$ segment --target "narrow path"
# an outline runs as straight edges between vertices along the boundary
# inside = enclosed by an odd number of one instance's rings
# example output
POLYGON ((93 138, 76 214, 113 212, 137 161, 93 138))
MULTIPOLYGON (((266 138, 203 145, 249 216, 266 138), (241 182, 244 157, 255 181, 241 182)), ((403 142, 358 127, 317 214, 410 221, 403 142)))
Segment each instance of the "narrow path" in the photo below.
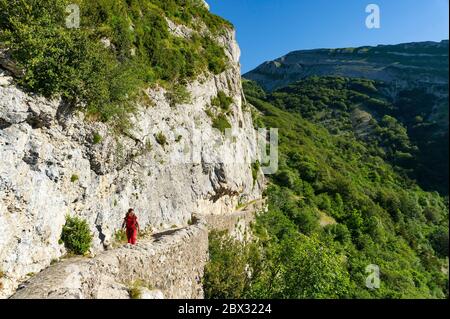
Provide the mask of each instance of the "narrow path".
POLYGON ((203 298, 203 293, 201 283, 203 268, 208 256, 208 231, 203 220, 199 220, 194 224, 183 228, 167 230, 142 239, 135 245, 124 244, 119 247, 102 252, 92 258, 80 257, 69 258, 50 266, 22 284, 11 298, 16 299, 31 298, 35 299, 56 298, 60 299, 111 298, 129 298, 129 289, 139 282, 151 289, 157 289, 161 291, 165 298, 203 298))
POLYGON ((96 299, 107 298, 129 298, 129 289, 138 282, 141 286, 145 286, 151 290, 157 289, 166 298, 186 298, 190 299, 203 298, 202 280, 204 267, 208 259, 208 232, 213 229, 234 231, 247 226, 254 220, 255 212, 262 210, 265 200, 259 200, 249 203, 231 214, 221 215, 197 215, 193 225, 161 231, 141 238, 136 245, 124 244, 118 247, 104 251, 91 258, 81 257, 69 258, 50 266, 22 284, 11 298, 16 299, 31 298, 35 299, 56 298, 70 299, 75 298, 92 298, 96 299))

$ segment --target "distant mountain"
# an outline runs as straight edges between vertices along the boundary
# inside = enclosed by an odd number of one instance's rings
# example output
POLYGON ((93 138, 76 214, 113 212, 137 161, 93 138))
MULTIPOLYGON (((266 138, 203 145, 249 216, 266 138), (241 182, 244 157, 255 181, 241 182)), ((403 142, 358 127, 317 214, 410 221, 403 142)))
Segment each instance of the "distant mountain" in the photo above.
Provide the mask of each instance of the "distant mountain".
MULTIPOLYGON (((299 113, 304 117, 324 126, 332 132, 343 127, 351 118, 353 124, 357 118, 367 124, 353 127, 355 133, 368 139, 380 139, 372 133, 376 131, 369 123, 372 118, 379 122, 387 115, 395 119, 405 130, 406 134, 405 138, 411 142, 411 150, 406 153, 411 155, 413 160, 402 166, 410 172, 410 176, 417 180, 422 187, 428 190, 435 190, 448 195, 449 158, 448 151, 449 132, 448 109, 448 40, 438 42, 426 42, 341 49, 321 49, 305 51, 296 51, 273 61, 265 62, 254 70, 244 75, 244 78, 255 81, 270 94, 269 97, 274 104, 286 107, 299 113), (288 100, 282 100, 287 96, 288 100)), ((395 147, 390 152, 405 152, 404 148, 395 147)), ((397 160, 394 165, 400 165, 397 160)))
POLYGON ((243 75, 244 78, 255 81, 267 91, 271 91, 310 76, 326 76, 330 75, 368 79, 389 82, 395 82, 401 86, 411 82, 444 84, 448 84, 448 57, 449 43, 447 39, 440 42, 427 42, 407 43, 395 45, 380 45, 375 47, 365 46, 357 48, 323 49, 294 51, 273 61, 268 61, 262 64, 255 69, 243 75))

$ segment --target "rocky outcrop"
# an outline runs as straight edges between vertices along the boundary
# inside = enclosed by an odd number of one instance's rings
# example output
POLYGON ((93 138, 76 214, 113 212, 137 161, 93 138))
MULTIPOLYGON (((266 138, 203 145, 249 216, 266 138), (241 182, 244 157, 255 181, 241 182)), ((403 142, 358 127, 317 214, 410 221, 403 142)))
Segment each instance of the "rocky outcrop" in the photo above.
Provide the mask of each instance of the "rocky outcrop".
POLYGON ((10 57, 6 49, 4 48, 0 45, 0 68, 2 68, 17 77, 21 77, 23 74, 23 72, 10 57))
MULTIPOLYGON (((186 225, 193 214, 229 214, 238 204, 260 198, 262 179, 253 180, 250 163, 255 154, 256 135, 254 131, 250 113, 243 110, 238 48, 233 31, 228 31, 217 40, 225 49, 230 61, 228 70, 216 76, 207 74, 187 85, 192 98, 189 103, 174 105, 163 88, 157 87, 148 90, 148 102, 140 104, 126 135, 115 135, 107 125, 85 119, 82 113, 69 112, 60 100, 49 100, 25 92, 13 84, 5 71, 0 78, 0 229, 0 296, 10 296, 21 282, 50 265, 51 261, 65 254, 65 248, 58 242, 67 213, 86 219, 94 236, 93 253, 109 247, 114 233, 120 226, 125 210, 134 206, 142 226, 157 231, 186 225), (240 130, 241 135, 228 138, 212 127, 212 120, 205 112, 220 90, 233 98, 229 120, 234 130, 240 130), (165 144, 158 140, 158 136, 165 136, 165 144)), ((90 267, 88 263, 81 267, 90 267)))
POLYGON ((201 0, 201 1, 205 7, 209 10, 210 9, 209 5, 205 0, 201 0))

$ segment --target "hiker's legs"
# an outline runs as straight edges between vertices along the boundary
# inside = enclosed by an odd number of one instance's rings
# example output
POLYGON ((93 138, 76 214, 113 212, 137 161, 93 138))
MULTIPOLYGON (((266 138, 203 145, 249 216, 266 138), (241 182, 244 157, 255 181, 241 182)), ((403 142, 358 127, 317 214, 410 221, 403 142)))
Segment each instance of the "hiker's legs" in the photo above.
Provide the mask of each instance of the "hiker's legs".
POLYGON ((137 238, 137 229, 134 229, 130 228, 132 229, 127 229, 127 237, 128 243, 133 245, 136 244, 137 238))
POLYGON ((127 237, 127 241, 130 245, 131 243, 133 232, 133 230, 128 228, 127 227, 126 233, 127 237))
POLYGON ((133 245, 135 245, 137 240, 137 229, 135 229, 132 231, 131 242, 129 242, 133 245))

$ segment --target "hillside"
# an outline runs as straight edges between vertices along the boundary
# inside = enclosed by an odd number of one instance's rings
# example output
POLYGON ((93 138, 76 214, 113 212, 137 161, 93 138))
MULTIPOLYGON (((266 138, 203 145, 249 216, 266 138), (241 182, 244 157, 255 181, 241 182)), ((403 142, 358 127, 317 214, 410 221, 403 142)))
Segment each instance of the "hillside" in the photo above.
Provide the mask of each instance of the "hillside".
MULTIPOLYGON (((353 132, 350 119, 342 116, 343 124, 336 118, 336 132, 331 132, 323 127, 323 121, 328 121, 332 110, 323 109, 319 119, 313 118, 319 113, 311 107, 310 113, 303 109, 291 109, 291 102, 298 98, 297 92, 305 89, 305 82, 300 82, 272 95, 263 91, 255 82, 244 81, 244 88, 248 102, 255 107, 254 122, 260 125, 280 128, 280 169, 272 176, 266 194, 269 204, 268 212, 259 216, 254 229, 256 240, 245 243, 233 241, 224 234, 216 233, 210 243, 211 261, 206 270, 205 294, 211 298, 448 298, 448 199, 434 192, 425 192, 412 180, 401 174, 379 155, 384 153, 377 139, 360 140, 353 132), (366 288, 367 268, 375 264, 380 270, 380 289, 366 288), (274 98, 282 92, 282 99, 274 98), (246 279, 247 272, 253 275, 246 279)), ((325 99, 327 90, 319 84, 329 83, 354 84, 352 80, 324 78, 313 80, 317 99, 325 99)), ((374 130, 381 129, 383 134, 401 140, 398 131, 405 133, 400 127, 373 123, 374 130)), ((343 103, 352 105, 345 97, 343 103)), ((341 90, 335 94, 345 94, 341 90)))

